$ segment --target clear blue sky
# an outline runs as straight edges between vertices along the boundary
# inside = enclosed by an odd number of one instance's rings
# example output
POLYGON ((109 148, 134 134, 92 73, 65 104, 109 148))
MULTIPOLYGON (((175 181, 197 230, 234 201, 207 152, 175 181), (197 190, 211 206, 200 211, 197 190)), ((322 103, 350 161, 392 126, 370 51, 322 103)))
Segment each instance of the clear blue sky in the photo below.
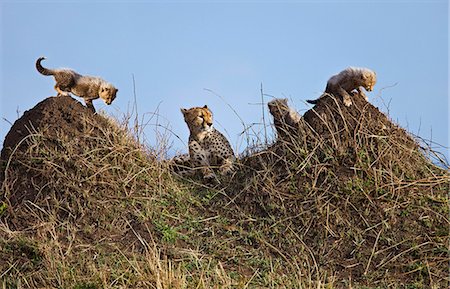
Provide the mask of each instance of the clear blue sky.
MULTIPOLYGON (((155 146, 159 142, 156 123, 169 127, 173 133, 170 137, 171 151, 185 151, 189 133, 179 109, 207 104, 213 111, 217 128, 228 135, 233 146, 240 153, 246 146, 241 121, 225 103, 229 103, 247 125, 262 122, 260 87, 262 82, 265 93, 277 97, 287 97, 302 115, 310 106, 303 101, 318 97, 324 89, 329 77, 349 66, 359 66, 371 68, 377 72, 378 82, 373 92, 368 94, 370 102, 389 114, 392 119, 411 132, 448 147, 449 76, 448 1, 370 1, 233 1, 228 3, 224 1, 130 1, 69 1, 1 1, 1 83, 0 138, 2 142, 11 125, 6 120, 13 122, 24 112, 48 96, 55 95, 53 78, 40 75, 34 67, 36 57, 47 56, 44 66, 52 68, 69 67, 82 74, 101 76, 119 87, 118 98, 108 107, 101 100, 93 101, 98 111, 102 109, 108 114, 119 117, 131 109, 134 101, 133 78, 134 74, 138 112, 148 123, 144 131, 149 144, 155 146), (151 117, 151 113, 158 111, 159 117, 151 117), (206 89, 219 93, 222 99, 206 89)), ((262 126, 255 125, 253 130, 262 131, 262 126)))

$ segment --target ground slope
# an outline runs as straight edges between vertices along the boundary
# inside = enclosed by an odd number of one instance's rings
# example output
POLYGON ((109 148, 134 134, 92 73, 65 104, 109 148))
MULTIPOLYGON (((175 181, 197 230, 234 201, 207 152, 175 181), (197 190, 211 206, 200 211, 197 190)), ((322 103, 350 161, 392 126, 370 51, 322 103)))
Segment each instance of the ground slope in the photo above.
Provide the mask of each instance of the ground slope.
POLYGON ((417 141, 361 97, 355 96, 354 105, 347 109, 339 99, 325 98, 307 113, 297 127, 286 127, 287 136, 241 159, 233 176, 221 179, 220 185, 203 184, 199 179, 182 178, 171 173, 169 165, 156 159, 155 152, 140 145, 126 127, 101 115, 95 115, 69 96, 45 99, 15 123, 5 140, 2 156, 2 183, 0 237, 0 276, 5 287, 109 288, 114 287, 149 288, 255 288, 345 288, 366 286, 372 288, 448 288, 448 272, 449 212, 447 199, 448 171, 435 166, 425 156, 417 141))
POLYGON ((427 159, 419 144, 403 129, 392 123, 383 113, 359 96, 355 96, 353 106, 346 108, 340 99, 329 97, 323 99, 312 109, 306 112, 298 127, 287 127, 288 137, 279 140, 267 150, 243 159, 244 168, 240 179, 233 184, 246 184, 233 189, 239 193, 233 197, 233 204, 245 212, 246 218, 267 220, 272 251, 282 253, 294 264, 302 263, 302 252, 310 252, 305 262, 313 264, 317 271, 332 272, 343 286, 355 282, 369 286, 396 286, 408 284, 415 288, 444 288, 448 286, 448 242, 449 230, 447 194, 449 181, 448 170, 438 168, 427 159))

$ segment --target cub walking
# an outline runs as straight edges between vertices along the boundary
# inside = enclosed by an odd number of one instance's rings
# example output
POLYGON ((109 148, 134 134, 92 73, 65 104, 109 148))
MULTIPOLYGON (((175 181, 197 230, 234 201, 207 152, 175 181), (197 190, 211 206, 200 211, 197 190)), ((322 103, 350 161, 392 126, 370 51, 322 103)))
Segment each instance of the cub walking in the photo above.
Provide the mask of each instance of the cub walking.
POLYGON ((361 88, 362 87, 367 91, 372 91, 375 84, 377 80, 375 72, 367 68, 348 67, 348 68, 333 76, 328 80, 326 88, 325 93, 321 95, 318 99, 314 100, 307 100, 308 103, 315 104, 322 98, 328 94, 339 95, 343 97, 344 105, 348 107, 352 105, 351 96, 353 90, 355 90, 367 100, 369 100, 361 88))
POLYGON ((83 98, 88 108, 95 113, 95 109, 93 105, 92 100, 100 98, 109 106, 115 98, 118 91, 113 85, 98 77, 80 75, 76 72, 70 69, 49 69, 42 66, 40 62, 46 58, 44 57, 39 57, 36 62, 36 69, 42 74, 48 76, 53 75, 56 82, 54 89, 58 92, 58 96, 65 95, 63 96, 68 96, 72 93, 83 98))

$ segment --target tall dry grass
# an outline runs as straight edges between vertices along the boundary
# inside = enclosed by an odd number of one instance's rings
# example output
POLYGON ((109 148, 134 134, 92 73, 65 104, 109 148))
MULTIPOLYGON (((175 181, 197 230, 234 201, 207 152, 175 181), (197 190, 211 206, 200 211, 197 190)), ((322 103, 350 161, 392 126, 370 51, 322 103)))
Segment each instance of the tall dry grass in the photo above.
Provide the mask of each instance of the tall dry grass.
MULTIPOLYGON (((3 203, 0 222, 0 283, 3 288, 287 288, 396 288, 407 285, 411 288, 446 288, 448 281, 448 171, 436 166, 426 157, 415 139, 365 103, 356 101, 353 110, 347 110, 337 99, 331 99, 307 116, 295 127, 284 127, 286 134, 275 141, 266 141, 267 133, 248 133, 259 137, 249 141, 255 143, 239 161, 234 175, 222 178, 219 185, 204 184, 199 178, 184 178, 172 173, 170 163, 163 160, 170 140, 161 141, 161 147, 150 148, 143 143, 143 125, 137 116, 126 116, 122 122, 107 117, 79 119, 84 129, 81 134, 60 130, 56 127, 35 128, 3 165, 3 203)), ((165 139, 171 132, 164 129, 161 137, 165 139)))

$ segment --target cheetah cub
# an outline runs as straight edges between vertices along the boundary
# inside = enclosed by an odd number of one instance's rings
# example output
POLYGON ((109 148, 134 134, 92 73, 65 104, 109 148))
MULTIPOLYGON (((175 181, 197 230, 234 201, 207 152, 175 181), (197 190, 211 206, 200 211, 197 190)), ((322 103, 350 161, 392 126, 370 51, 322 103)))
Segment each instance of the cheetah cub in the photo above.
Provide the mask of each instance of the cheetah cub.
POLYGON ((72 93, 84 99, 87 107, 94 113, 95 109, 93 105, 92 100, 100 98, 109 106, 115 98, 118 91, 113 85, 98 77, 88 76, 83 76, 72 70, 68 69, 49 69, 42 66, 40 62, 46 58, 44 57, 39 57, 36 62, 36 69, 42 74, 48 76, 53 75, 56 82, 55 89, 58 93, 58 96, 68 96, 72 93))
POLYGON ((307 102, 312 104, 316 104, 320 99, 328 94, 339 95, 343 97, 344 105, 348 107, 352 105, 351 95, 354 95, 353 91, 356 90, 356 92, 363 96, 367 102, 368 98, 367 97, 361 88, 363 87, 366 91, 372 91, 375 85, 377 80, 375 72, 367 68, 348 67, 348 68, 333 76, 328 80, 326 88, 325 93, 321 95, 318 99, 314 100, 307 100, 307 102))
POLYGON ((282 138, 286 137, 289 133, 289 131, 293 129, 297 126, 300 121, 301 117, 295 110, 288 105, 288 101, 285 97, 284 99, 275 99, 269 102, 268 105, 269 111, 272 115, 274 120, 274 125, 277 132, 278 136, 282 138))
POLYGON ((223 175, 231 173, 233 169, 233 164, 235 160, 235 156, 232 148, 225 136, 213 127, 213 122, 212 113, 206 105, 202 107, 195 107, 188 109, 180 109, 183 115, 190 132, 188 147, 189 147, 189 160, 191 168, 199 168, 202 174, 204 179, 209 180, 215 179, 215 175, 212 169, 213 166, 218 166, 221 174, 223 175))

